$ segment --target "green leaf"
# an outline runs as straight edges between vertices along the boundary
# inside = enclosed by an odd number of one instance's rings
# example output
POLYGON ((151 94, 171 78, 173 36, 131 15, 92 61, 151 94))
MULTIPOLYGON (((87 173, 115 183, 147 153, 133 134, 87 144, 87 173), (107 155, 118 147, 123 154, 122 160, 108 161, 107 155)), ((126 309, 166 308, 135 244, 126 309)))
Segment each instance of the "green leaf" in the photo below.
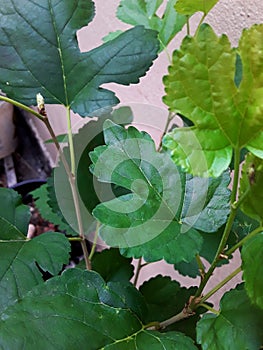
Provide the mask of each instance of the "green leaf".
POLYGON ((35 201, 37 207, 42 217, 55 225, 59 226, 60 230, 65 230, 67 234, 76 235, 76 233, 72 229, 67 223, 64 218, 59 208, 57 203, 54 189, 54 185, 52 185, 53 179, 52 176, 47 180, 47 184, 45 184, 40 187, 32 192, 31 193, 35 201))
POLYGON ((103 224, 99 232, 108 245, 124 248, 121 252, 127 256, 139 257, 143 256, 146 261, 155 261, 163 259, 170 263, 176 263, 182 261, 190 262, 201 249, 202 240, 199 233, 192 228, 196 228, 208 231, 215 231, 225 223, 229 210, 229 197, 230 193, 227 188, 230 180, 229 174, 225 173, 218 179, 206 179, 187 176, 178 168, 174 165, 166 153, 159 154, 155 149, 154 143, 148 134, 140 132, 132 127, 125 129, 114 124, 110 121, 105 121, 104 134, 106 146, 97 147, 90 155, 93 164, 91 169, 100 182, 111 183, 124 188, 130 192, 98 205, 93 211, 93 215, 103 224))
POLYGON ((6 240, 9 239, 24 239, 27 234, 30 215, 29 207, 23 204, 21 196, 15 191, 10 189, 4 188, 0 188, 0 202, 5 204, 0 206, 0 223, 1 227, 0 232, 0 239, 6 240))
POLYGON ((133 275, 134 266, 131 263, 132 259, 128 259, 123 257, 120 253, 118 249, 107 249, 96 253, 92 261, 92 266, 93 270, 99 273, 107 283, 109 281, 116 282, 129 282, 133 275))
POLYGON ((109 34, 102 38, 103 42, 107 42, 112 40, 116 38, 121 34, 124 32, 120 30, 115 30, 117 31, 111 32, 109 34))
MULTIPOLYGON (((66 134, 60 134, 62 135, 58 135, 56 136, 57 142, 62 143, 67 143, 68 141, 68 135, 66 134)), ((53 139, 49 139, 45 141, 45 144, 54 143, 54 140, 53 139)))
POLYGON ((261 106, 262 94, 262 76, 259 68, 263 61, 263 57, 260 53, 260 49, 263 38, 263 26, 259 25, 243 32, 239 45, 238 52, 242 62, 242 80, 238 88, 235 83, 236 69, 236 50, 232 49, 229 41, 225 35, 219 38, 208 25, 202 25, 196 36, 192 38, 185 38, 180 49, 174 52, 173 65, 169 67, 169 75, 164 78, 166 94, 164 101, 172 111, 179 112, 194 123, 193 127, 175 129, 164 137, 164 146, 170 150, 173 160, 187 171, 195 175, 217 177, 229 166, 232 156, 232 150, 246 147, 252 152, 263 157, 262 141, 263 135, 262 129, 263 121, 263 115, 261 106), (253 50, 253 55, 248 53, 253 50))
POLYGON ((241 205, 241 209, 248 215, 254 219, 259 220, 257 221, 262 222, 263 218, 263 193, 262 189, 263 183, 263 159, 258 158, 251 154, 248 154, 242 169, 242 174, 240 186, 240 191, 239 196, 245 195, 245 198, 241 205))
POLYGON ((157 13, 159 8, 162 4, 164 0, 135 0, 131 1, 127 0, 121 0, 120 4, 117 11, 117 17, 124 22, 129 24, 136 25, 142 25, 149 29, 157 30, 162 50, 166 47, 173 38, 182 28, 186 22, 186 17, 177 13, 174 8, 176 0, 168 0, 162 18, 157 13))
POLYGON ((63 273, 63 275, 52 279, 36 288, 19 302, 6 310, 2 315, 0 323, 0 347, 7 349, 19 349, 24 347, 29 350, 34 349, 82 349, 88 346, 90 350, 104 349, 135 349, 160 349, 166 348, 194 350, 196 348, 191 340, 183 335, 175 332, 164 334, 152 331, 146 331, 137 316, 131 309, 113 306, 112 303, 117 300, 112 295, 112 291, 95 272, 70 269, 63 273))
POLYGON ((76 32, 83 27, 88 25, 94 17, 94 4, 92 0, 61 1, 57 3, 56 1, 42 0, 41 6, 33 1, 22 2, 18 0, 7 0, 2 5, 0 11, 0 20, 1 24, 0 35, 0 87, 8 96, 28 105, 36 104, 35 97, 37 93, 41 93, 47 104, 61 104, 84 116, 102 108, 114 105, 119 101, 113 92, 102 88, 100 85, 111 82, 124 85, 138 82, 140 77, 144 75, 156 57, 159 47, 156 33, 141 26, 131 29, 99 47, 87 52, 80 52, 78 45, 76 32))
POLYGON ((63 264, 67 264, 69 259, 70 245, 66 237, 62 234, 51 232, 40 235, 32 240, 4 241, 0 241, 0 253, 1 257, 0 276, 0 309, 1 311, 16 300, 20 300, 33 287, 42 282, 43 282, 42 275, 36 264, 44 271, 47 271, 53 275, 58 274, 61 270, 63 264))
POLYGON ((249 239, 244 245, 241 252, 242 262, 243 277, 245 281, 245 287, 249 297, 250 297, 252 303, 255 304, 263 309, 263 281, 262 277, 263 269, 262 265, 263 257, 263 231, 255 236, 249 239))
POLYGON ((177 0, 175 7, 176 11, 181 14, 188 15, 192 15, 195 13, 200 11, 206 14, 213 8, 218 1, 219 0, 177 0))
POLYGON ((197 325, 197 342, 202 345, 202 349, 207 350, 225 350, 229 349, 234 350, 252 350, 259 349, 263 342, 263 335, 262 331, 263 315, 262 311, 252 306, 244 290, 232 290, 224 295, 220 303, 220 314, 217 316, 213 314, 208 314, 204 315, 197 325))

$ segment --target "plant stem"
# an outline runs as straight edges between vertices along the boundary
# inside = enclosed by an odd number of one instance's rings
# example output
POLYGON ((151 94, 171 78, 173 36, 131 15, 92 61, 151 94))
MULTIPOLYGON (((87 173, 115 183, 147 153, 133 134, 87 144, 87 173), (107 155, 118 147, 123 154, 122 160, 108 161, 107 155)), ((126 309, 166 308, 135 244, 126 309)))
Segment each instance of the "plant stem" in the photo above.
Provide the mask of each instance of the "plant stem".
POLYGON ((218 284, 211 290, 205 295, 201 298, 200 302, 201 304, 205 302, 208 299, 220 289, 227 283, 232 279, 239 273, 241 272, 241 266, 235 270, 218 284))
POLYGON ((89 257, 90 261, 91 261, 95 253, 97 244, 98 237, 100 224, 101 223, 97 222, 95 231, 93 243, 91 251, 89 257))
POLYGON ((143 266, 142 265, 142 258, 143 257, 139 258, 135 274, 133 285, 136 287, 136 286, 138 282, 140 272, 143 266))
POLYGON ((0 95, 0 100, 7 102, 17 107, 22 109, 31 114, 32 114, 40 120, 43 121, 45 120, 45 117, 33 109, 25 105, 14 100, 9 98, 2 95, 0 95))
POLYGON ((186 27, 187 25, 187 36, 190 36, 190 25, 189 14, 187 17, 186 27))
POLYGON ((198 307, 203 307, 207 309, 209 311, 217 315, 221 314, 220 313, 220 311, 216 310, 208 305, 204 303, 200 304, 199 303, 198 307))
POLYGON ((75 160, 75 156, 73 138, 71 121, 70 108, 71 107, 67 106, 67 120, 68 138, 70 154, 71 168, 71 173, 72 173, 74 177, 76 172, 75 160))
POLYGON ((81 238, 79 237, 67 237, 70 242, 72 241, 72 242, 76 241, 80 242, 81 240, 81 238))
POLYGON ((160 142, 157 149, 157 152, 160 152, 162 145, 162 140, 165 135, 167 132, 171 121, 174 117, 174 113, 170 111, 169 112, 165 126, 164 130, 161 137, 160 142))
POLYGON ((202 24, 206 16, 206 13, 204 13, 200 21, 196 30, 195 36, 196 34, 197 36, 198 30, 199 32, 200 27, 202 24))
POLYGON ((243 245, 244 245, 244 243, 256 235, 261 232, 263 232, 263 228, 262 225, 251 232, 245 237, 241 240, 235 245, 224 253, 225 255, 229 256, 233 254, 237 249, 243 245))
MULTIPOLYGON (((225 247, 236 215, 237 209, 233 204, 235 203, 237 194, 239 175, 240 152, 238 147, 235 151, 234 174, 234 176, 231 197, 231 207, 230 214, 223 233, 221 240, 219 245, 214 259, 211 265, 200 284, 200 285, 195 295, 195 298, 200 296, 208 281, 212 275, 216 267, 222 253, 225 247)), ((191 306, 194 306, 193 302, 191 306)))
POLYGON ((192 314, 193 316, 193 312, 189 313, 187 312, 185 308, 181 311, 181 312, 174 316, 164 321, 159 323, 159 327, 162 329, 163 329, 174 323, 175 323, 183 319, 190 317, 192 314))

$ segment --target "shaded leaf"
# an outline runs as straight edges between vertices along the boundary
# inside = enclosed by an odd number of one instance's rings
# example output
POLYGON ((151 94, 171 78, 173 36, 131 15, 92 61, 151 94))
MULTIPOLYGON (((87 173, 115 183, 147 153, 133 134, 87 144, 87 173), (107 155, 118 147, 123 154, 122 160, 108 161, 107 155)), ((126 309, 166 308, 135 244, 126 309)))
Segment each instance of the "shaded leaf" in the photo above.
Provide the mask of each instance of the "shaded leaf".
POLYGON ((40 235, 32 240, 6 241, 0 241, 0 248, 1 261, 0 272, 0 309, 2 310, 7 307, 15 301, 24 297, 26 293, 39 283, 43 282, 42 275, 36 264, 44 271, 47 271, 53 275, 57 274, 61 271, 63 264, 67 264, 69 259, 70 245, 66 237, 62 234, 51 232, 40 235))
POLYGON ((106 282, 112 281, 113 282, 129 282, 133 275, 134 266, 131 263, 133 259, 128 259, 123 257, 120 253, 118 249, 110 248, 112 249, 107 249, 96 253, 92 261, 92 269, 101 275, 106 282))
POLYGON ((161 44, 161 51, 165 48, 173 38, 182 28, 186 22, 186 17, 177 13, 174 8, 176 0, 168 0, 162 18, 156 13, 163 2, 163 0, 135 0, 131 1, 127 0, 121 0, 120 4, 117 11, 117 17, 124 22, 129 24, 136 25, 143 25, 147 28, 155 30, 158 32, 158 36, 161 44))
POLYGON ((206 14, 213 8, 218 1, 219 0, 177 0, 176 5, 175 3, 175 8, 177 12, 185 15, 192 15, 195 13, 200 11, 206 14))
POLYGON ((202 349, 207 350, 227 350, 231 348, 233 350, 252 350, 259 349, 263 342, 262 324, 263 320, 263 312, 251 305, 250 301, 244 290, 231 290, 224 295, 220 303, 220 314, 217 316, 213 314, 208 314, 204 315, 197 325, 197 342, 202 345, 202 349))
POLYGON ((156 56, 159 47, 155 32, 141 27, 134 28, 122 34, 113 40, 88 52, 80 52, 78 45, 76 31, 90 23, 94 15, 94 3, 90 0, 85 1, 79 0, 69 2, 42 0, 41 5, 33 1, 7 0, 1 5, 0 16, 1 25, 0 34, 0 54, 1 58, 0 71, 0 87, 8 96, 28 105, 36 104, 35 97, 37 93, 41 93, 47 104, 61 104, 84 116, 102 108, 114 105, 119 101, 113 92, 102 88, 100 85, 111 82, 126 85, 133 83, 138 83, 139 79, 148 70, 156 56))
POLYGON ((53 180, 52 176, 47 180, 47 184, 45 184, 40 187, 32 192, 31 193, 35 201, 35 203, 42 217, 55 225, 59 226, 60 230, 65 230, 67 234, 76 235, 76 233, 72 229, 67 223, 64 218, 59 208, 57 203, 56 198, 54 187, 52 184, 53 180))
POLYGON ((247 241, 242 248, 241 255, 242 259, 242 263, 243 277, 245 281, 245 286, 247 293, 250 298, 252 303, 255 304, 263 309, 263 278, 262 280, 263 270, 262 264, 263 258, 263 231, 247 241))
POLYGON ((21 196, 15 191, 10 189, 4 188, 0 188, 0 203, 5 204, 0 206, 0 239, 6 240, 9 239, 24 239, 27 234, 30 215, 29 207, 23 204, 21 196))
POLYGON ((192 38, 185 38, 180 49, 174 52, 173 65, 169 67, 169 75, 164 78, 166 93, 164 101, 172 111, 179 112, 194 123, 192 127, 175 129, 164 137, 164 146, 170 150, 173 160, 187 171, 196 175, 217 177, 228 167, 231 161, 233 148, 240 149, 245 147, 258 156, 263 157, 262 138, 263 115, 261 106, 262 94, 262 75, 260 74, 263 57, 260 52, 263 35, 263 26, 257 25, 243 32, 239 45, 238 53, 242 61, 243 75, 239 87, 235 85, 236 61, 236 50, 232 49, 226 36, 218 37, 208 25, 202 25, 196 36, 192 38))
POLYGON ((6 310, 2 315, 0 323, 0 347, 12 349, 26 348, 30 350, 36 348, 41 349, 83 349, 89 340, 89 350, 95 350, 103 348, 122 349, 134 348, 141 349, 150 348, 161 349, 172 346, 176 349, 196 349, 191 340, 180 333, 174 333, 162 334, 157 332, 144 330, 141 322, 131 309, 111 306, 115 299, 111 295, 112 291, 95 272, 83 271, 75 269, 65 271, 62 276, 51 279, 46 283, 37 287, 22 300, 6 310), (65 338, 65 334, 71 335, 65 338), (93 323, 96 318, 96 325, 93 323))
POLYGON ((245 162, 242 169, 242 175, 240 185, 240 191, 239 196, 246 194, 245 198, 241 205, 241 209, 248 215, 254 219, 259 220, 257 221, 262 222, 263 218, 263 164, 263 159, 258 158, 251 154, 248 154, 245 162))

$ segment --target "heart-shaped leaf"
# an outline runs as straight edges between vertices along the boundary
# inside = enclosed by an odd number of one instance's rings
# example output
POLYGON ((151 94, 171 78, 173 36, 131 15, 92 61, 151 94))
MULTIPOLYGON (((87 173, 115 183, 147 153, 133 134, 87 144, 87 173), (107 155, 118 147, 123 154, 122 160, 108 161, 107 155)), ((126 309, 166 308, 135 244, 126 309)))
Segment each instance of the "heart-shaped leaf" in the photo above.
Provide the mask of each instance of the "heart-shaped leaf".
POLYGON ((242 169, 242 175, 240 185, 240 196, 245 195, 245 199, 242 201, 241 208, 246 214, 262 223, 263 217, 263 164, 263 160, 251 154, 248 154, 242 169))
POLYGON ((250 29, 243 32, 239 45, 238 52, 241 58, 243 71, 241 84, 237 87, 235 83, 236 61, 236 50, 232 49, 229 41, 225 35, 219 38, 208 25, 202 25, 196 36, 192 38, 188 37, 184 39, 180 50, 174 52, 173 64, 169 69, 169 75, 164 78, 166 94, 164 101, 172 111, 178 112, 192 121, 195 126, 184 128, 177 128, 164 137, 164 144, 171 152, 173 160, 187 171, 196 175, 217 177, 228 167, 231 161, 233 149, 239 150, 245 147, 258 156, 263 157, 262 127, 263 123, 262 102, 262 79, 261 68, 263 57, 260 50, 263 38, 263 25, 254 26, 250 29))
POLYGON ((168 0, 162 18, 157 13, 158 9, 162 4, 164 0, 135 0, 131 1, 127 0, 121 0, 120 4, 117 11, 117 17, 124 22, 129 24, 136 25, 144 25, 146 28, 156 30, 161 44, 161 51, 165 48, 173 38, 182 28, 186 22, 186 17, 177 13, 174 7, 176 0, 168 0))
POLYGON ((246 290, 253 304, 255 304, 263 309, 263 277, 262 279, 263 271, 262 263, 263 259, 263 231, 247 241, 244 245, 241 252, 242 260, 243 277, 245 281, 246 290))
POLYGON ((78 46, 76 32, 91 21, 94 15, 94 4, 92 0, 60 1, 41 0, 41 5, 33 1, 8 0, 1 4, 0 15, 1 26, 0 31, 0 87, 8 96, 28 105, 34 105, 36 93, 40 93, 44 96, 46 103, 62 104, 83 116, 101 108, 115 105, 118 101, 113 92, 100 88, 102 84, 112 82, 127 85, 131 83, 137 83, 149 68, 156 57, 159 46, 156 33, 141 26, 132 29, 122 34, 115 39, 89 52, 81 53, 78 46))
POLYGON ((227 349, 238 350, 243 349, 252 350, 259 349, 263 342, 262 324, 263 320, 263 311, 252 306, 249 299, 244 290, 232 290, 224 295, 220 303, 220 307, 221 309, 219 315, 209 314, 204 315, 197 325, 197 342, 202 345, 202 349, 207 350, 218 350, 227 349))
POLYGON ((200 11, 206 14, 213 8, 218 1, 219 0, 177 0, 175 7, 176 11, 179 13, 187 15, 192 15, 195 13, 200 11))
POLYGON ((208 231, 215 231, 225 222, 229 211, 229 191, 227 187, 231 178, 227 173, 218 179, 205 179, 188 176, 175 166, 167 154, 157 152, 153 141, 148 134, 140 132, 132 127, 125 129, 107 120, 104 124, 104 135, 106 146, 97 147, 90 155, 93 165, 91 169, 95 176, 102 182, 115 184, 131 192, 99 205, 94 209, 93 215, 103 224, 99 232, 108 245, 122 247, 122 253, 130 257, 143 257, 148 261, 156 261, 164 258, 167 262, 174 263, 182 261, 190 262, 200 250, 202 242, 200 235, 194 228, 202 229, 208 231))
POLYGON ((61 276, 51 279, 46 283, 38 286, 18 303, 7 309, 2 315, 0 323, 0 347, 7 349, 19 349, 23 347, 29 350, 34 349, 82 349, 88 346, 90 350, 105 349, 122 349, 135 348, 140 349, 153 348, 157 350, 167 348, 192 350, 196 350, 192 340, 178 332, 162 333, 146 330, 137 316, 130 307, 120 306, 114 306, 120 300, 112 289, 106 285, 99 275, 94 272, 72 269, 67 271, 61 276))
POLYGON ((63 264, 67 264, 69 259, 70 245, 67 238, 62 234, 50 232, 41 235, 31 240, 12 240, 0 241, 0 253, 1 257, 0 276, 0 308, 1 310, 5 308, 16 300, 20 300, 23 296, 35 286, 43 281, 41 273, 36 264, 44 271, 47 271, 53 275, 58 274, 62 268, 63 264))

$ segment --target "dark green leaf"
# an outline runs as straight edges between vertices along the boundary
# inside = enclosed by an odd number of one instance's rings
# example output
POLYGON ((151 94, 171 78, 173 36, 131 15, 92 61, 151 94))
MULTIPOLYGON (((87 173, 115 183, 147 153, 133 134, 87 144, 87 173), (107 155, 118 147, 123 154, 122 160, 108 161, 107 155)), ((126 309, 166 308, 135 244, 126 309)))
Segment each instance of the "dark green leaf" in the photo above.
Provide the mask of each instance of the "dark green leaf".
POLYGON ((69 259, 70 245, 66 237, 62 234, 50 232, 41 235, 31 240, 21 241, 0 241, 0 248, 1 263, 0 270, 0 309, 2 310, 11 304, 16 300, 20 300, 34 286, 42 282, 42 275, 36 264, 37 263, 43 271, 47 271, 55 276, 61 270, 63 264, 67 264, 69 259))
POLYGON ((263 164, 263 160, 251 154, 248 154, 245 162, 242 169, 242 174, 240 186, 240 196, 247 194, 244 200, 242 203, 241 208, 246 214, 262 223, 263 217, 263 164))
POLYGON ((56 197, 54 187, 52 184, 53 180, 52 176, 48 179, 47 184, 45 184, 40 187, 32 192, 31 192, 35 201, 37 207, 42 217, 55 225, 59 226, 60 230, 65 230, 67 234, 76 235, 76 234, 72 229, 67 223, 64 218, 60 210, 56 201, 56 197))
POLYGON ((0 188, 0 203, 2 203, 0 210, 0 239, 6 240, 7 239, 24 239, 27 234, 30 215, 29 207, 23 205, 21 197, 18 193, 13 190, 5 188, 0 188))
POLYGON ((263 344, 263 334, 262 330, 263 316, 263 311, 252 306, 249 299, 244 290, 232 290, 224 295, 220 303, 220 314, 217 316, 213 314, 208 314, 204 315, 197 325, 197 342, 202 345, 203 350, 256 350, 263 344))
POLYGON ((163 0, 135 0, 131 1, 127 0, 121 0, 120 4, 117 11, 117 17, 124 22, 129 24, 136 25, 144 25, 146 28, 155 30, 158 32, 162 50, 166 47, 173 38, 182 28, 186 22, 186 17, 177 13, 174 7, 176 0, 168 0, 167 5, 161 18, 157 13, 159 8, 163 2, 163 0))
POLYGON ((192 15, 195 13, 200 11, 206 14, 213 8, 218 1, 219 0, 177 0, 175 7, 178 12, 179 13, 187 15, 192 15))
POLYGON ((132 259, 128 259, 123 257, 120 253, 118 249, 111 248, 111 249, 104 250, 95 254, 92 262, 92 266, 93 270, 99 273, 103 278, 107 282, 111 281, 114 282, 129 282, 133 275, 134 266, 131 263, 132 259))
MULTIPOLYGON (((67 134, 60 134, 62 135, 57 135, 56 138, 59 143, 66 143, 68 142, 68 138, 67 134)), ((53 139, 49 139, 44 142, 47 143, 45 144, 54 143, 54 140, 53 139)))
POLYGON ((46 283, 36 288, 19 302, 5 310, 0 322, 0 347, 7 349, 16 349, 25 348, 29 350, 38 348, 39 350, 50 349, 82 349, 88 346, 89 350, 108 349, 152 349, 161 350, 165 347, 167 348, 192 350, 196 349, 191 340, 183 335, 175 332, 165 334, 144 330, 142 324, 136 315, 130 309, 113 306, 112 290, 103 281, 100 276, 93 272, 72 269, 66 271, 62 276, 51 279, 46 283))
POLYGON ((35 97, 37 93, 41 93, 45 99, 46 103, 61 104, 71 108, 75 112, 85 116, 97 110, 117 104, 118 100, 114 93, 101 87, 102 84, 112 82, 125 85, 138 82, 140 77, 144 75, 156 57, 159 47, 156 33, 141 26, 132 29, 120 35, 113 40, 88 52, 80 52, 78 45, 76 32, 90 22, 94 15, 94 4, 91 0, 59 1, 42 0, 40 5, 34 1, 6 0, 2 5, 0 11, 0 54, 1 58, 0 69, 0 87, 8 96, 28 105, 36 104, 35 97))
POLYGON ((252 303, 255 304, 263 309, 263 277, 263 267, 262 263, 263 259, 263 231, 252 238, 249 239, 244 245, 241 252, 242 261, 243 277, 245 281, 245 285, 247 293, 250 298, 252 303))
POLYGON ((240 149, 245 147, 258 156, 263 158, 263 134, 262 130, 263 120, 263 114, 261 110, 262 92, 262 75, 260 74, 263 57, 260 52, 263 36, 263 25, 255 26, 243 32, 239 45, 238 52, 242 61, 243 75, 239 87, 236 86, 234 79, 236 71, 236 50, 232 49, 226 36, 218 37, 208 25, 202 25, 196 36, 192 38, 188 37, 184 39, 180 50, 174 52, 173 64, 169 69, 169 75, 165 77, 164 81, 166 89, 166 95, 164 101, 172 111, 179 112, 194 123, 194 127, 184 128, 177 128, 164 137, 164 146, 170 150, 173 160, 188 172, 197 175, 218 177, 229 165, 232 158, 232 148, 240 149), (250 55, 251 49, 256 54, 250 55))

